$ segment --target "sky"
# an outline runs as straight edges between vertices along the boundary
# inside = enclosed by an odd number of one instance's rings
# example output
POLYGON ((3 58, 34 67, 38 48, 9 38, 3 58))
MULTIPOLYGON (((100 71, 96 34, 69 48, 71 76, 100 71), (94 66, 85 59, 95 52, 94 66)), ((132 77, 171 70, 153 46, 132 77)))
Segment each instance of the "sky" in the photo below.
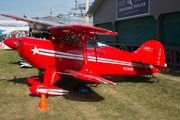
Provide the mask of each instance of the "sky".
MULTIPOLYGON (((60 13, 65 14, 67 14, 70 10, 71 12, 71 8, 75 8, 75 0, 0 0, 0 14, 4 14, 13 15, 17 16, 22 17, 22 14, 24 14, 29 18, 36 17, 38 16, 43 17, 50 14, 50 9, 52 9, 53 10, 52 15, 56 16, 56 15, 60 13)), ((14 20, 9 18, 8 18, 0 15, 0 20, 14 20)), ((76 0, 78 4, 86 3, 85 2, 86 0, 76 0)), ((89 0, 89 2, 94 2, 94 0, 89 0)), ((81 11, 76 11, 79 12, 81 11)))

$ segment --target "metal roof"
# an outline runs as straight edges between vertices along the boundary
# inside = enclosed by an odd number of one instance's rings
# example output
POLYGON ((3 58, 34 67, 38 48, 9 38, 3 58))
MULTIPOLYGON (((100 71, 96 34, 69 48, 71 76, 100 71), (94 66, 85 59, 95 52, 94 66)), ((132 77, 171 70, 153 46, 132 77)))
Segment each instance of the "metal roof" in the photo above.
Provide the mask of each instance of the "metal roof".
POLYGON ((104 0, 95 0, 94 2, 86 14, 86 16, 90 16, 93 17, 93 15, 99 7, 103 1, 104 0))

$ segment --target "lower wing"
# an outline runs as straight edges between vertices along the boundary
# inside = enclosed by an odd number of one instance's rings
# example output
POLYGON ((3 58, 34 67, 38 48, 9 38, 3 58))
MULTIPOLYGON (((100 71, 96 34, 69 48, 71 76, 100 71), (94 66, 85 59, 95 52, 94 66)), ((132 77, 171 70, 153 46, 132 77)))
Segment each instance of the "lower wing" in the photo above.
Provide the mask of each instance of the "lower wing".
POLYGON ((63 72, 64 72, 75 77, 80 79, 89 81, 94 82, 108 84, 119 85, 117 83, 110 81, 106 79, 105 79, 97 74, 94 74, 94 73, 91 75, 81 72, 83 71, 78 72, 73 70, 63 70, 63 72))

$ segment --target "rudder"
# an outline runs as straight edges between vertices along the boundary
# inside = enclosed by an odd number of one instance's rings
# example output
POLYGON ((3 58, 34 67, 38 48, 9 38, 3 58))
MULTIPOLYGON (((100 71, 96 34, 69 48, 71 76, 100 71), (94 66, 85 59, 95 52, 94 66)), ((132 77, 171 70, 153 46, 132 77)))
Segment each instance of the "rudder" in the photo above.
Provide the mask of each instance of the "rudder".
POLYGON ((134 57, 133 61, 137 62, 141 62, 147 64, 155 66, 157 68, 162 71, 161 69, 164 68, 169 69, 166 67, 165 58, 165 54, 163 46, 159 41, 154 40, 150 40, 150 41, 145 42, 139 49, 133 52, 132 53, 133 57, 134 57))

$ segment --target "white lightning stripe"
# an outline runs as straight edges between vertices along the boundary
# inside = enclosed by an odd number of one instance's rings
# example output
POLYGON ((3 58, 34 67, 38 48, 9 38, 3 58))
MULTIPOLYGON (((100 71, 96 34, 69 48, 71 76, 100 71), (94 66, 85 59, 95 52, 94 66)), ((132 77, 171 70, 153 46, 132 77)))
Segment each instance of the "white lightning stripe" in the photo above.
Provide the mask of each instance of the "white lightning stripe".
POLYGON ((44 92, 46 91, 40 93, 50 94, 57 95, 64 95, 69 93, 61 93, 49 92, 44 92))
POLYGON ((59 55, 55 54, 44 53, 40 53, 38 54, 48 56, 61 58, 74 59, 83 60, 83 58, 75 58, 72 56, 59 55))
MULTIPOLYGON (((102 58, 98 58, 98 62, 103 62, 115 64, 125 65, 129 66, 133 66, 142 67, 142 65, 140 64, 128 62, 115 60, 102 58)), ((147 67, 146 65, 145 67, 147 67)))
POLYGON ((44 91, 50 91, 63 92, 69 92, 69 91, 61 89, 39 89, 41 92, 41 90, 44 91))
POLYGON ((56 54, 66 55, 71 56, 82 57, 83 59, 83 55, 71 54, 72 53, 59 52, 51 50, 41 49, 40 50, 40 51, 45 52, 56 54))
POLYGON ((60 95, 65 95, 69 93, 59 93, 47 92, 49 93, 45 93, 47 94, 60 95))
MULTIPOLYGON (((70 59, 83 60, 83 55, 72 54, 70 53, 63 52, 59 52, 51 50, 44 49, 40 49, 39 52, 40 55, 50 56, 52 57, 65 58, 70 59)), ((141 64, 128 62, 115 60, 110 59, 100 58, 99 57, 97 58, 98 62, 105 63, 113 64, 122 65, 131 66, 142 67, 149 68, 149 65, 144 65, 144 66, 141 64)), ((96 57, 90 56, 88 56, 88 61, 96 62, 96 57)))
POLYGON ((47 94, 60 95, 68 94, 69 92, 70 91, 59 89, 39 89, 38 92, 47 94))
POLYGON ((132 66, 132 64, 131 63, 127 63, 117 62, 106 61, 102 60, 98 60, 98 62, 105 63, 115 64, 122 65, 132 66))

